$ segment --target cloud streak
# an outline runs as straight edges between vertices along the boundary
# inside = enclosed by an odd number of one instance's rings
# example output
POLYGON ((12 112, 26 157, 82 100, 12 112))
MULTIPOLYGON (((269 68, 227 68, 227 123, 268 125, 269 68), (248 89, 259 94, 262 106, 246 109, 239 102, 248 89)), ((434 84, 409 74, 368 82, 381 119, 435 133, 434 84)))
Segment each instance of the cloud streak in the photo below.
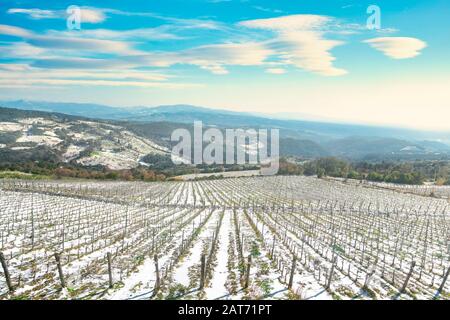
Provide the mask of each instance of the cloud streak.
POLYGON ((270 40, 266 42, 267 46, 274 50, 284 63, 292 65, 307 71, 325 76, 338 76, 346 74, 346 70, 335 67, 333 63, 336 59, 331 53, 331 49, 343 44, 343 42, 334 40, 325 39, 325 34, 324 30, 328 24, 335 22, 332 18, 324 16, 314 15, 291 15, 275 18, 251 20, 241 22, 237 25, 248 28, 274 32, 275 36, 270 40))
POLYGON ((34 34, 32 32, 23 28, 18 27, 9 25, 0 25, 0 34, 3 35, 11 36, 16 37, 20 37, 27 38, 25 37, 30 37, 34 34))
POLYGON ((391 58, 396 59, 404 59, 413 58, 421 54, 421 50, 427 47, 427 43, 417 38, 405 37, 379 37, 363 41, 368 44, 373 48, 381 52, 385 55, 391 58))
POLYGON ((79 51, 90 51, 94 53, 103 53, 127 55, 138 54, 141 52, 133 49, 127 42, 108 40, 104 40, 88 38, 69 37, 46 35, 38 35, 26 29, 7 25, 0 25, 0 34, 21 38, 30 46, 38 48, 79 51))
POLYGON ((44 69, 38 68, 24 64, 0 64, 0 87, 7 87, 54 86, 97 86, 153 88, 165 88, 169 89, 178 88, 183 88, 198 87, 202 84, 190 83, 180 83, 168 81, 172 76, 147 71, 112 69, 103 70, 83 69, 78 69, 74 70, 68 69, 44 69))
MULTIPOLYGON (((176 25, 181 28, 203 29, 216 30, 223 28, 223 24, 217 22, 212 20, 202 19, 187 19, 170 17, 151 12, 140 12, 126 11, 108 8, 100 8, 84 6, 80 7, 81 19, 81 23, 89 23, 96 24, 104 22, 110 16, 114 15, 132 17, 142 17, 151 18, 164 21, 176 25)), ((66 9, 54 10, 40 9, 36 8, 32 9, 16 8, 8 9, 7 13, 12 14, 22 14, 31 19, 39 20, 42 19, 66 19, 69 15, 66 9)))
POLYGON ((203 86, 199 84, 179 83, 163 83, 159 82, 137 81, 104 80, 90 80, 68 79, 54 79, 50 78, 40 79, 0 79, 0 87, 20 87, 22 88, 36 85, 41 86, 47 86, 51 87, 58 86, 98 86, 121 87, 157 88, 175 89, 186 88, 190 88, 203 86))
POLYGON ((261 19, 250 20, 239 22, 238 25, 243 26, 248 28, 279 31, 309 30, 323 26, 332 20, 328 17, 319 15, 297 14, 299 15, 293 15, 283 16, 275 18, 261 19))
POLYGON ((56 31, 52 30, 48 32, 48 34, 60 37, 67 37, 90 38, 104 40, 118 40, 122 41, 133 40, 155 40, 159 41, 168 40, 182 40, 186 38, 175 34, 171 33, 163 26, 160 27, 150 28, 144 28, 125 30, 95 29, 83 29, 76 32, 68 31, 56 31))
POLYGON ((273 74, 285 74, 286 72, 286 70, 282 68, 269 68, 265 70, 266 73, 273 74))
MULTIPOLYGON (((38 20, 43 19, 66 19, 69 15, 66 10, 45 10, 36 8, 32 9, 12 8, 7 11, 10 14, 22 14, 28 16, 29 18, 38 20)), ((102 10, 100 9, 85 7, 80 7, 80 17, 81 23, 89 23, 96 24, 104 22, 106 20, 106 16, 102 10)))

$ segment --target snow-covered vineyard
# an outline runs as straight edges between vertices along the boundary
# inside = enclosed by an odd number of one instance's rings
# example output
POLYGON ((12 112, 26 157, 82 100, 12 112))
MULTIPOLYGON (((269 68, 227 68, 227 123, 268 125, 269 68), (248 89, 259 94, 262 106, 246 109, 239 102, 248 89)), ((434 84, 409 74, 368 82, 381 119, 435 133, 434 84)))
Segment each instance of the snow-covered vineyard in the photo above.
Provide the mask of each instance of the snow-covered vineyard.
POLYGON ((447 199, 411 194, 385 188, 305 177, 280 177, 236 178, 210 181, 144 183, 135 182, 0 181, 0 251, 3 264, 0 268, 0 299, 295 299, 450 299, 450 234, 450 205, 447 199))

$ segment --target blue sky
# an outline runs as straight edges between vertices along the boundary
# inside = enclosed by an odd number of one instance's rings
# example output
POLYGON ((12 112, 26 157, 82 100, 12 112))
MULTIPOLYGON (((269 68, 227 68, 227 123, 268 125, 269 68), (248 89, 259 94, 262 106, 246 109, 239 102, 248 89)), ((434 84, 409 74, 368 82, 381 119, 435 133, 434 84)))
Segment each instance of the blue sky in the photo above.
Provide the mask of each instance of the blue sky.
POLYGON ((380 1, 328 0, 269 1, 253 0, 73 1, 3 1, 0 5, 0 100, 19 99, 101 103, 117 106, 176 104, 190 104, 250 112, 302 114, 310 118, 350 122, 385 124, 429 129, 450 130, 450 94, 448 88, 450 81, 450 6, 447 0, 386 0, 380 1), (367 26, 369 5, 376 5, 380 11, 380 28, 370 30, 367 26), (80 30, 68 27, 67 21, 80 13, 80 30), (81 10, 67 13, 68 6, 75 6, 81 10))

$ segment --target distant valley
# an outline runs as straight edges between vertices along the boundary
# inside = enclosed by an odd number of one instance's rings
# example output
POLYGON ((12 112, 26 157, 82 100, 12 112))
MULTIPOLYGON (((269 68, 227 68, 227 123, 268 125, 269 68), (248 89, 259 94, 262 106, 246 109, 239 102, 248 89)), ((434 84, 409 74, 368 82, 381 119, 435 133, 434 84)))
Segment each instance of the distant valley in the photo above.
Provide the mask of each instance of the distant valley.
POLYGON ((331 156, 352 160, 382 161, 387 160, 444 160, 450 158, 450 134, 381 127, 308 121, 274 119, 256 115, 184 105, 173 106, 120 108, 89 104, 40 102, 21 100, 0 103, 0 159, 18 158, 31 160, 45 156, 57 161, 67 162, 74 161, 79 165, 94 166, 104 166, 111 169, 125 169, 149 164, 142 160, 149 154, 169 156, 171 146, 170 135, 175 128, 184 127, 191 130, 194 120, 201 120, 205 126, 214 126, 220 129, 231 128, 280 128, 280 152, 282 156, 309 159, 331 156))

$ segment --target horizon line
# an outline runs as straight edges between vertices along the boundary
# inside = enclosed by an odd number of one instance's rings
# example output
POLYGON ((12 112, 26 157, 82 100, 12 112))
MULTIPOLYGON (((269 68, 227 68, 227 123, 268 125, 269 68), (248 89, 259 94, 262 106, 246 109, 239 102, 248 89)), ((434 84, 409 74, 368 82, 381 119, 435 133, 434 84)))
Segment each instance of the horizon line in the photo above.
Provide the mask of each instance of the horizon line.
MULTIPOLYGON (((368 122, 355 122, 306 114, 305 113, 303 118, 301 113, 291 112, 282 112, 274 113, 246 111, 239 111, 222 107, 204 106, 186 103, 160 104, 150 106, 146 105, 113 105, 101 103, 89 102, 59 101, 37 100, 18 98, 19 99, 0 100, 0 103, 7 103, 24 101, 25 102, 63 104, 95 105, 104 107, 121 109, 144 108, 152 109, 162 107, 184 106, 189 107, 199 108, 216 111, 221 111, 239 114, 266 119, 281 121, 289 121, 287 122, 298 121, 310 122, 341 125, 347 125, 394 129, 403 130, 408 130, 432 133, 446 133, 450 134, 450 129, 446 130, 412 127, 403 125, 387 124, 368 122), (299 118, 288 119, 282 114, 291 114, 294 116, 299 115, 299 118)), ((57 112, 59 111, 37 110, 33 110, 25 109, 31 111, 53 112, 57 112)), ((16 107, 4 107, 4 108, 24 110, 16 107)))

